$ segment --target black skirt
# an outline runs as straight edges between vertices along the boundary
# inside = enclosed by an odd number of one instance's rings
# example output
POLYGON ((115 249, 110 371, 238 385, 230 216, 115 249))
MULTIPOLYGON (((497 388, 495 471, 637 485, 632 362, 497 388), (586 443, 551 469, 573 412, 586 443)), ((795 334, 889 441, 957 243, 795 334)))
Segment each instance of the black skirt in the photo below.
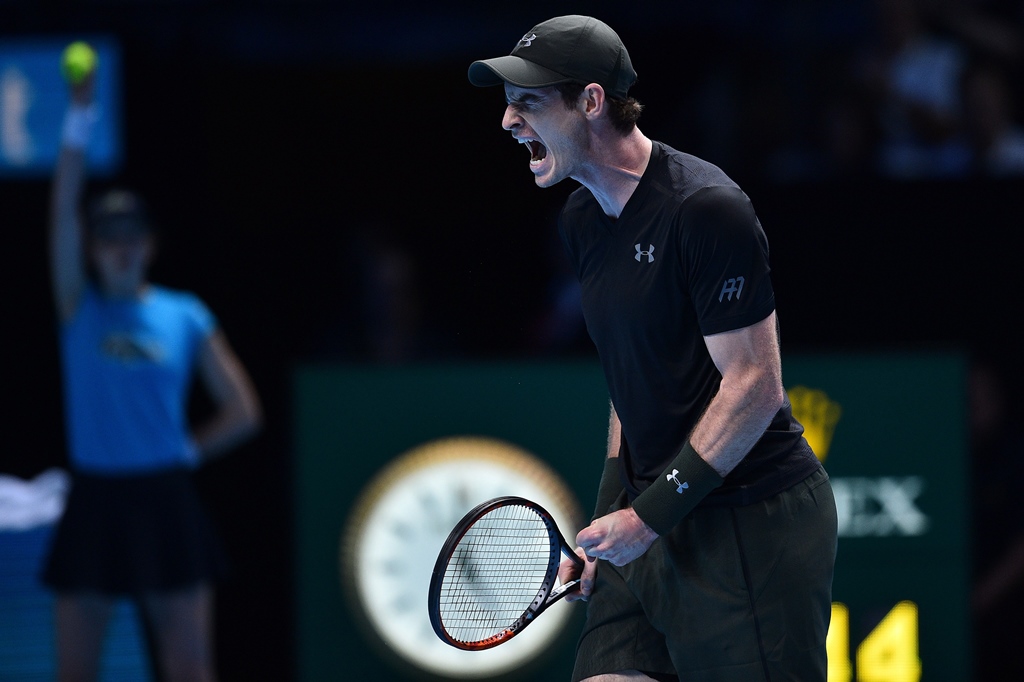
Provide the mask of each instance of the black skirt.
POLYGON ((150 474, 126 476, 100 476, 75 473, 65 509, 56 529, 42 576, 43 583, 58 592, 90 591, 119 596, 182 589, 221 580, 226 572, 226 562, 223 550, 203 509, 189 471, 173 470, 150 474))

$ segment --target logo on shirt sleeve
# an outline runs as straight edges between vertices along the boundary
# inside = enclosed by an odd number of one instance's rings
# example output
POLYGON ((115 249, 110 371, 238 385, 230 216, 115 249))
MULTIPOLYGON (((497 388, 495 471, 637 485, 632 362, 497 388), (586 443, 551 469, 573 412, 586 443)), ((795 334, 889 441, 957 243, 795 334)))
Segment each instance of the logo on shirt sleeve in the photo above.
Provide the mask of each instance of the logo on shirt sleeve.
POLYGON ((740 277, 730 278, 725 281, 718 300, 721 302, 725 299, 731 301, 734 295, 737 300, 739 299, 742 291, 745 280, 745 278, 741 276, 740 277))

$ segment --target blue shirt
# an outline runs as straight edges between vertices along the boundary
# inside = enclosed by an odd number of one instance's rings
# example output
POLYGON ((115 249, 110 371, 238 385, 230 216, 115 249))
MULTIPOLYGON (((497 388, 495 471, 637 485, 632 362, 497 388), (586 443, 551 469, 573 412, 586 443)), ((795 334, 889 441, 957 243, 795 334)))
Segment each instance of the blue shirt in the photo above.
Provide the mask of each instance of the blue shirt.
POLYGON ((103 474, 133 474, 194 465, 198 453, 189 435, 187 420, 188 392, 202 342, 214 332, 217 322, 207 307, 193 294, 151 285, 139 299, 112 299, 104 297, 93 287, 87 287, 74 317, 62 325, 60 334, 70 463, 78 471, 103 474))

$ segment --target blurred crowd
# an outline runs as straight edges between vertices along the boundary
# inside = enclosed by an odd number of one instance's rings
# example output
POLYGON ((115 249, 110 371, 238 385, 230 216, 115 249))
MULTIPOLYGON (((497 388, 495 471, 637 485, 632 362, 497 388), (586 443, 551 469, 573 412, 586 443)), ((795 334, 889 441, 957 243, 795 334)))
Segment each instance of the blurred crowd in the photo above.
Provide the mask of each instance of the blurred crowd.
POLYGON ((782 183, 872 177, 902 180, 1024 175, 1024 129, 1019 108, 1022 100, 1021 59, 1024 54, 1024 2, 1009 0, 832 0, 822 3, 792 1, 763 14, 762 29, 724 30, 715 38, 730 41, 724 61, 716 48, 712 67, 703 69, 693 92, 682 94, 676 106, 682 116, 690 116, 693 151, 752 178, 782 183))

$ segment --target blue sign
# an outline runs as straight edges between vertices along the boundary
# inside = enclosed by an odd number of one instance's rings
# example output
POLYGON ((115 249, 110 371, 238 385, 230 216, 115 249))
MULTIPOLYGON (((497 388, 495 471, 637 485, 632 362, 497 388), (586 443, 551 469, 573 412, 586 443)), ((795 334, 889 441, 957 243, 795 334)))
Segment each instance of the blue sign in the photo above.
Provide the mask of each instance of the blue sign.
POLYGON ((92 45, 98 55, 94 97, 99 115, 87 151, 87 162, 92 174, 100 176, 112 174, 119 169, 122 159, 121 95, 120 90, 121 70, 119 46, 113 39, 99 36, 77 36, 64 39, 51 38, 0 40, 0 177, 43 177, 53 172, 58 152, 63 119, 70 100, 69 88, 60 71, 61 56, 66 46, 74 40, 83 40, 92 45))

